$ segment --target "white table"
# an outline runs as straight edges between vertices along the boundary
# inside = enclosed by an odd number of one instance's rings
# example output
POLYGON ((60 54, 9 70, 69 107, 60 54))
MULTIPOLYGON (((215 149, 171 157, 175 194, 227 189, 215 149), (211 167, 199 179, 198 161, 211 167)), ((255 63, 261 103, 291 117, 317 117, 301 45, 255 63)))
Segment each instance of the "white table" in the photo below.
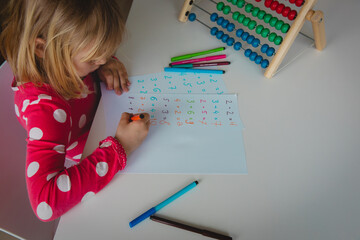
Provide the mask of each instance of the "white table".
MULTIPOLYGON (((269 81, 261 73, 258 67, 243 56, 239 56, 233 51, 227 51, 231 63, 224 78, 229 91, 238 93, 240 114, 245 126, 244 138, 249 175, 167 175, 117 174, 109 185, 92 199, 77 206, 62 217, 55 236, 55 240, 66 239, 206 239, 202 236, 146 220, 131 230, 127 223, 144 211, 157 204, 180 188, 198 178, 201 182, 196 188, 160 211, 160 215, 230 235, 235 239, 253 240, 360 239, 360 173, 360 104, 359 57, 360 29, 357 15, 360 10, 360 2, 356 0, 339 1, 331 0, 320 0, 316 8, 325 11, 325 22, 328 44, 323 53, 313 49, 305 51, 296 61, 269 81)), ((117 55, 126 65, 130 75, 138 75, 162 71, 171 57, 184 52, 193 52, 220 46, 218 40, 211 37, 198 23, 178 23, 177 17, 182 5, 183 0, 161 0, 141 1, 135 0, 128 19, 128 36, 117 55)), ((104 107, 100 106, 84 153, 89 154, 104 136, 104 107)))

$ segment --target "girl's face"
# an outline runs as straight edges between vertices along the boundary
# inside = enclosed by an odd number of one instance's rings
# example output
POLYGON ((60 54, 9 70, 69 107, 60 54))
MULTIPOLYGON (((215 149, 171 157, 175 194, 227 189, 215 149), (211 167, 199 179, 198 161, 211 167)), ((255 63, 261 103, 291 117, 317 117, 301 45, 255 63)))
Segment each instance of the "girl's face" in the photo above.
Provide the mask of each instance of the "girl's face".
POLYGON ((79 77, 84 77, 88 75, 89 73, 93 72, 99 68, 100 66, 105 64, 107 60, 105 59, 106 58, 95 61, 84 62, 80 59, 82 59, 87 56, 88 52, 86 47, 85 49, 81 50, 79 53, 74 56, 73 61, 74 66, 79 77))

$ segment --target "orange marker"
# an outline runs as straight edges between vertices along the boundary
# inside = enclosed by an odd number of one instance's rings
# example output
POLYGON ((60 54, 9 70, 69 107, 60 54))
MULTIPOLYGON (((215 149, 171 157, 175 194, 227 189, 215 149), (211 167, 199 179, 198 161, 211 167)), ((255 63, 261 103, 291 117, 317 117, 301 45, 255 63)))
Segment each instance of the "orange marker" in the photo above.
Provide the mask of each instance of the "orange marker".
POLYGON ((131 117, 132 122, 133 121, 136 121, 144 118, 144 115, 142 114, 138 115, 135 115, 131 117))

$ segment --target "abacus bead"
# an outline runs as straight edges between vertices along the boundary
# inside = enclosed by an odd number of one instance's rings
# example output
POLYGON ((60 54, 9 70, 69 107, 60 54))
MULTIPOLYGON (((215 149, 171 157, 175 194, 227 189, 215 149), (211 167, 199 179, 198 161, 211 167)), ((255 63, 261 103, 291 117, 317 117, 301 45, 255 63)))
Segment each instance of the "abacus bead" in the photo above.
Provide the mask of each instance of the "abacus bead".
POLYGON ((244 7, 245 3, 245 0, 238 0, 237 7, 241 8, 244 7))
POLYGON ((267 49, 266 54, 266 55, 270 57, 271 56, 274 54, 275 50, 275 49, 271 47, 267 49))
POLYGON ((261 55, 258 55, 255 59, 255 63, 258 64, 260 64, 261 63, 263 59, 261 55))
POLYGON ((251 35, 246 39, 248 40, 246 40, 248 44, 251 44, 254 40, 256 38, 252 35, 251 35))
POLYGON ((252 4, 248 3, 245 7, 245 11, 249 13, 251 12, 254 6, 252 4))
POLYGON ((268 39, 270 42, 273 42, 277 35, 277 34, 273 32, 269 34, 268 39))
POLYGON ((212 27, 210 31, 211 35, 216 35, 217 31, 218 33, 218 28, 216 27, 212 27))
POLYGON ((251 31, 252 30, 256 27, 257 24, 256 21, 253 20, 252 19, 248 25, 248 27, 251 31))
POLYGON ((224 34, 221 39, 222 41, 222 42, 226 43, 229 37, 229 35, 228 34, 224 34))
POLYGON ((289 0, 290 3, 294 4, 295 2, 295 0, 289 0))
POLYGON ((265 23, 269 23, 269 22, 272 17, 272 15, 270 14, 266 14, 264 17, 264 21, 265 23))
POLYGON ((239 23, 242 23, 246 17, 244 14, 240 14, 237 20, 238 20, 239 23))
POLYGON ((227 0, 227 2, 231 2, 233 0, 227 0))
POLYGON ((264 5, 268 8, 269 8, 273 0, 265 0, 264 5))
POLYGON ((231 24, 228 24, 227 29, 230 33, 231 32, 235 29, 235 25, 233 23, 229 23, 231 24))
POLYGON ((218 25, 221 25, 224 20, 224 18, 223 17, 219 17, 216 22, 217 22, 218 25))
POLYGON ((269 64, 269 61, 267 59, 263 59, 263 61, 261 63, 261 67, 263 68, 267 68, 269 64))
POLYGON ((229 23, 229 21, 225 19, 222 23, 221 25, 223 28, 227 28, 227 26, 229 23))
POLYGON ((304 1, 305 0, 296 0, 295 3, 296 6, 299 7, 303 5, 304 1))
POLYGON ((188 15, 190 16, 188 17, 189 21, 193 22, 193 20, 194 22, 196 18, 196 14, 192 13, 188 15))
POLYGON ((233 5, 236 5, 238 1, 239 0, 233 0, 231 1, 233 5))
POLYGON ((259 55, 255 52, 252 52, 249 57, 251 61, 255 61, 255 58, 259 55))
POLYGON ((264 53, 266 53, 267 49, 268 51, 269 45, 267 44, 263 44, 261 48, 261 52, 264 53))
POLYGON ((287 17, 288 17, 289 20, 294 20, 296 18, 297 14, 298 13, 294 10, 290 11, 290 12, 287 17))
POLYGON ((268 37, 268 36, 270 32, 271 31, 267 28, 266 28, 262 30, 261 35, 261 36, 265 38, 268 37))
POLYGON ((291 11, 290 7, 285 7, 282 12, 282 15, 285 17, 287 17, 290 11, 291 11))
POLYGON ((281 28, 281 32, 283 33, 287 33, 290 27, 290 25, 288 24, 284 24, 281 28))
POLYGON ((274 27, 276 24, 278 20, 278 18, 274 17, 271 18, 269 23, 271 27, 274 27))
POLYGON ((276 45, 280 45, 282 43, 283 39, 281 36, 277 36, 274 40, 274 44, 276 45))
POLYGON ((244 26, 248 26, 249 22, 250 24, 251 19, 247 17, 245 17, 245 18, 242 23, 243 23, 244 26))
POLYGON ((248 32, 244 32, 241 37, 243 41, 246 41, 250 34, 248 32))
POLYGON ((261 33, 264 28, 264 26, 263 25, 259 25, 255 28, 257 29, 255 30, 257 34, 261 34, 261 33))
POLYGON ((284 23, 284 21, 280 20, 278 20, 275 25, 275 29, 280 30, 284 23))
POLYGON ((226 43, 228 46, 232 46, 234 43, 234 38, 231 37, 227 39, 226 43))
POLYGON ((273 1, 270 6, 271 11, 272 10, 275 10, 279 4, 279 2, 277 1, 273 1))
POLYGON ((255 0, 256 2, 260 2, 262 0, 255 0))
POLYGON ((285 7, 285 5, 281 3, 281 4, 278 5, 276 9, 276 12, 279 14, 281 14, 283 10, 285 7))
POLYGON ((242 45, 240 42, 236 42, 234 45, 234 49, 238 51, 239 50, 241 49, 242 45))
POLYGON ((254 17, 258 17, 257 16, 260 10, 260 8, 256 7, 252 10, 252 14, 254 17))
POLYGON ((216 13, 212 13, 210 16, 210 20, 213 22, 215 22, 217 20, 218 16, 218 14, 216 13))
POLYGON ((218 2, 216 7, 218 11, 222 11, 225 5, 223 2, 219 2, 219 4, 218 2))
POLYGON ((266 14, 266 12, 262 10, 260 10, 257 16, 258 18, 258 19, 262 20, 266 14))
POLYGON ((244 30, 242 29, 238 29, 236 32, 236 36, 240 38, 241 36, 244 32, 244 30))
POLYGON ((233 20, 237 21, 238 18, 240 14, 237 10, 236 12, 234 12, 232 16, 233 20))
POLYGON ((226 15, 230 13, 231 9, 231 7, 226 5, 223 9, 223 13, 226 15))
POLYGON ((244 53, 245 56, 248 57, 249 57, 252 52, 250 49, 246 49, 244 53))
POLYGON ((220 30, 220 32, 219 30, 216 34, 216 37, 219 39, 221 39, 224 33, 224 32, 220 30))
POLYGON ((256 37, 252 43, 252 45, 255 49, 256 48, 260 45, 260 40, 257 38, 256 37))

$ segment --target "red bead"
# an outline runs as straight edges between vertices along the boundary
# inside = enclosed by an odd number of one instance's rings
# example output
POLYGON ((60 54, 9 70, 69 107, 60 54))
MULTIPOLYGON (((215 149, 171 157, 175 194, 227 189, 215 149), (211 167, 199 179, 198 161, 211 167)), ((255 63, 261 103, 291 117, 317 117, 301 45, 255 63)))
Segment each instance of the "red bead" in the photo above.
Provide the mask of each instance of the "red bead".
POLYGON ((276 12, 279 14, 281 14, 285 6, 284 4, 279 4, 276 9, 276 12))
POLYGON ((275 10, 279 4, 279 2, 277 1, 273 1, 270 6, 271 11, 272 10, 275 10))
POLYGON ((295 3, 296 6, 299 7, 303 5, 304 1, 305 0, 296 0, 295 3))
POLYGON ((262 0, 255 0, 256 2, 260 2, 262 0))
POLYGON ((289 2, 293 4, 294 2, 295 4, 295 0, 289 0, 289 2))
POLYGON ((269 8, 273 0, 265 0, 264 5, 268 8, 269 8))
POLYGON ((298 13, 294 10, 291 10, 287 17, 288 17, 289 20, 294 20, 296 18, 297 14, 298 13))
POLYGON ((282 12, 282 15, 285 17, 287 17, 290 11, 291 11, 290 7, 285 7, 282 12))

